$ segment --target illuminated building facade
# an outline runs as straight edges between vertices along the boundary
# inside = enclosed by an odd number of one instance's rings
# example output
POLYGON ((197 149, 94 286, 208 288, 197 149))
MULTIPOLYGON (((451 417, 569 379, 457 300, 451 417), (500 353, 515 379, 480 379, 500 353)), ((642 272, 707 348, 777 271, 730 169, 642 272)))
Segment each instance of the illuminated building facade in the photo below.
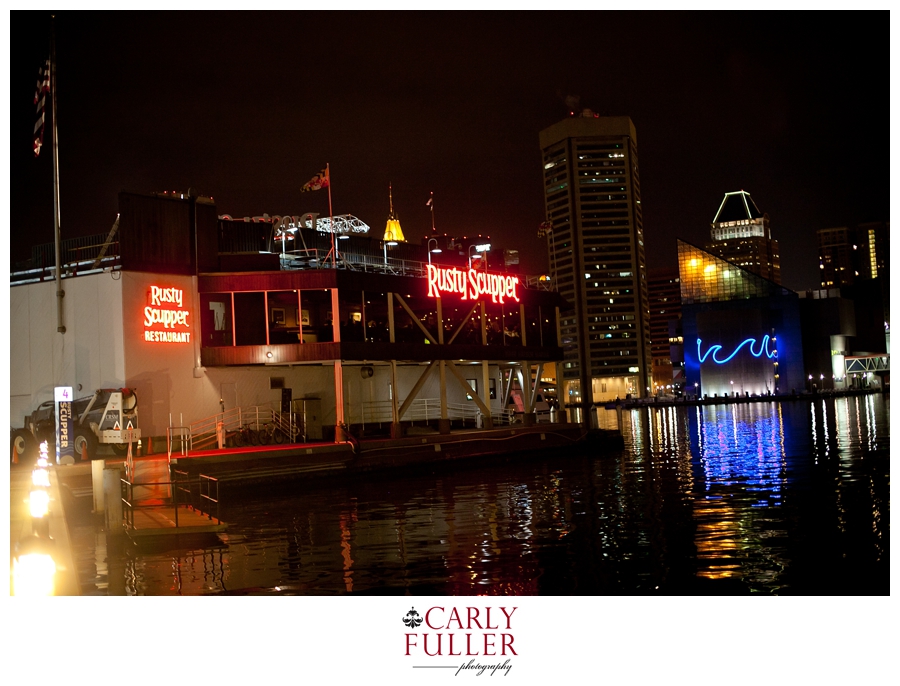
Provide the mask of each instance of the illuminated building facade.
POLYGON ((559 367, 560 401, 572 407, 587 410, 595 403, 629 396, 646 397, 651 385, 650 326, 643 237, 640 181, 635 127, 629 117, 597 117, 587 109, 540 132, 552 284, 573 308, 562 314, 560 323, 564 357, 559 367))
POLYGON ((768 214, 761 213, 748 192, 742 191, 727 192, 711 224, 711 241, 705 247, 706 251, 751 272, 759 275, 777 284, 781 283, 779 249, 777 240, 772 239, 768 214))
MULTIPOLYGON (((319 440, 337 439, 341 426, 371 433, 383 425, 393 436, 402 435, 403 424, 428 417, 445 434, 453 422, 487 426, 508 421, 513 404, 525 424, 537 419, 534 409, 543 366, 562 358, 558 335, 559 295, 547 289, 527 287, 526 278, 484 268, 470 269, 466 254, 428 252, 428 246, 401 242, 385 251, 381 236, 371 237, 347 228, 337 261, 326 259, 337 242, 315 219, 266 216, 241 220, 218 214, 211 200, 123 194, 119 196, 120 222, 115 242, 103 256, 93 259, 106 236, 84 239, 93 255, 64 245, 65 335, 57 334, 55 283, 45 268, 14 275, 10 295, 12 325, 10 387, 12 426, 23 426, 23 418, 52 394, 55 385, 69 385, 85 396, 100 388, 130 387, 139 397, 142 433, 157 440, 173 425, 183 426, 240 408, 283 408, 296 400, 321 402, 319 440)), ((359 226, 349 220, 333 226, 359 226)))
POLYGON ((680 348, 682 342, 680 338, 678 321, 681 315, 681 299, 679 273, 677 268, 649 269, 648 283, 653 392, 658 393, 670 393, 675 385, 680 387, 683 382, 683 370, 680 365, 681 355, 673 358, 672 347, 680 348))
POLYGON ((799 299, 797 294, 749 271, 740 268, 679 239, 678 250, 684 347, 685 390, 709 397, 721 396, 782 394, 802 391, 806 388, 799 299))

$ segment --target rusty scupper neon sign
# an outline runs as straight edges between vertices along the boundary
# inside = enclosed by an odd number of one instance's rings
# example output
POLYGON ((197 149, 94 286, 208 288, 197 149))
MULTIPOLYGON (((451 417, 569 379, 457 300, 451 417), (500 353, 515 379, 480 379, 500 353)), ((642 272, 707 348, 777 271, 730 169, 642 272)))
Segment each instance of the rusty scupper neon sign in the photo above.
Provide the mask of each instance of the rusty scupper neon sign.
POLYGON ((190 329, 188 319, 190 312, 184 308, 184 293, 182 289, 151 286, 148 293, 150 304, 144 308, 144 340, 149 342, 170 343, 189 343, 191 339, 191 332, 183 329, 190 329))
POLYGON ((445 268, 427 264, 428 292, 428 297, 440 297, 444 294, 459 294, 462 300, 475 300, 483 296, 490 296, 493 302, 502 304, 508 298, 519 302, 518 290, 519 278, 515 276, 489 273, 473 269, 463 270, 455 268, 445 268))

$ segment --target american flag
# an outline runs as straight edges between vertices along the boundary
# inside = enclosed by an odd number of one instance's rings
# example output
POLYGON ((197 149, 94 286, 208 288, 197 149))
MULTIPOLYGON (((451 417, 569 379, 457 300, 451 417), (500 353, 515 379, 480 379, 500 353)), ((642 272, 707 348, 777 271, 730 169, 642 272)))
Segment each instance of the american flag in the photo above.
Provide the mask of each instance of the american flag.
POLYGON ((43 144, 43 138, 45 118, 45 107, 46 95, 50 89, 50 61, 48 60, 39 69, 36 92, 34 100, 36 107, 37 117, 37 121, 34 128, 34 153, 36 157, 39 156, 41 148, 43 144))

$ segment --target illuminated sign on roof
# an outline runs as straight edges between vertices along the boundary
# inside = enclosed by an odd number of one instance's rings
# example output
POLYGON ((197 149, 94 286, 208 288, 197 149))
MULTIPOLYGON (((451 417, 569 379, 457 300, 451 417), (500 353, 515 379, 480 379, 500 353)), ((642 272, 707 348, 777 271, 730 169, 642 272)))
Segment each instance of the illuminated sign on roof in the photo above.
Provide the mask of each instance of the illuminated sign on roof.
POLYGON ((444 294, 459 294, 462 300, 476 300, 483 296, 490 296, 494 303, 504 303, 507 298, 519 302, 518 290, 519 280, 517 276, 490 273, 473 269, 463 270, 455 268, 446 268, 427 264, 428 292, 428 297, 440 297, 444 294))

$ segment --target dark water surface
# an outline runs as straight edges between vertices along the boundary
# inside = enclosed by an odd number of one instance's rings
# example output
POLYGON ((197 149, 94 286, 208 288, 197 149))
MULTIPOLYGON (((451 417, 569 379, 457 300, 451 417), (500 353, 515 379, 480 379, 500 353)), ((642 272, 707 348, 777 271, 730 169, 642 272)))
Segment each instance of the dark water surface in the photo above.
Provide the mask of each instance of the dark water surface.
POLYGON ((852 595, 889 594, 889 396, 865 396, 807 401, 672 408, 647 408, 622 413, 625 450, 603 456, 574 451, 483 465, 447 466, 434 473, 397 472, 365 479, 304 483, 222 493, 222 519, 230 525, 222 540, 196 539, 176 548, 138 549, 127 543, 107 546, 106 535, 90 516, 70 524, 84 595, 271 594, 296 595, 375 594, 579 594, 809 594, 852 595))

